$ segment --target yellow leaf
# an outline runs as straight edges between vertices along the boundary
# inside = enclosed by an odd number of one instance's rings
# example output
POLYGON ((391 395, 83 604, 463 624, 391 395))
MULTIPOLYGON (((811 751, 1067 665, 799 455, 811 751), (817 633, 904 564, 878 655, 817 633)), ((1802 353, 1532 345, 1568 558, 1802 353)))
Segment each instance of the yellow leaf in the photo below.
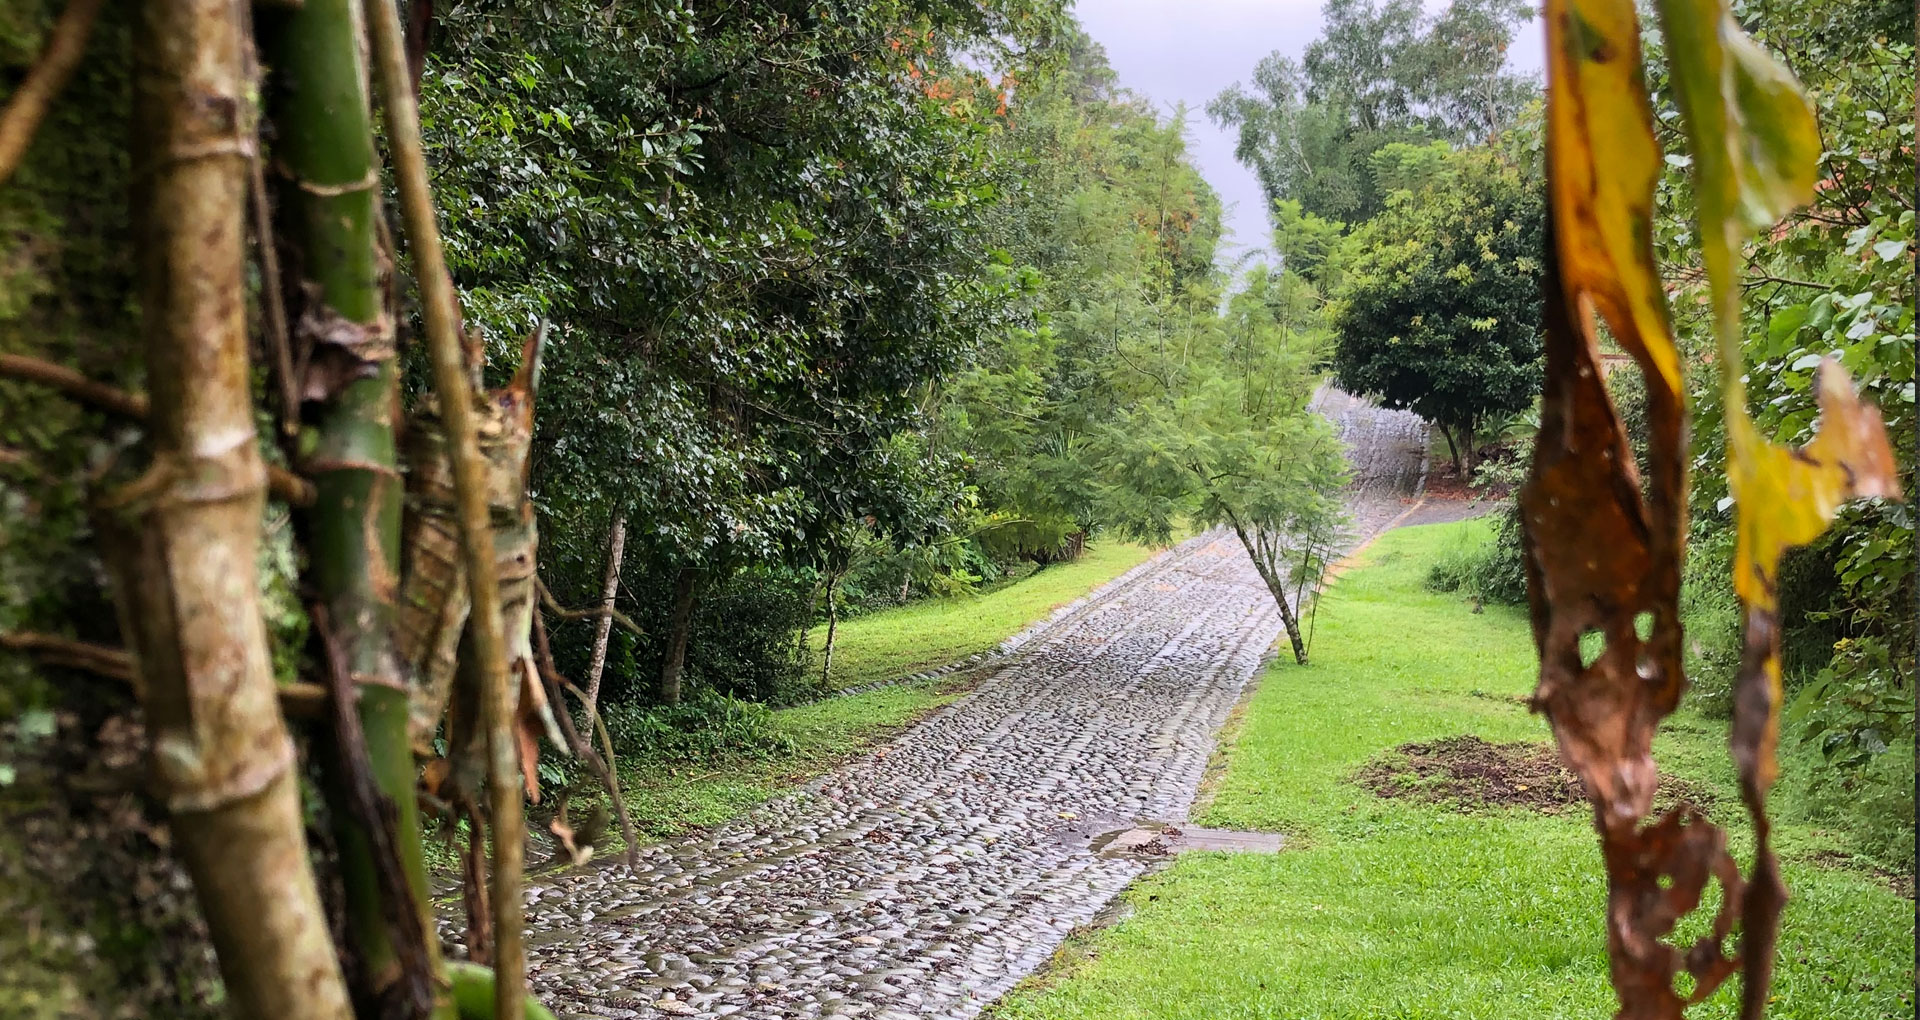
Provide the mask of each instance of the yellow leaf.
POLYGON ((1661 165, 1642 70, 1637 16, 1631 0, 1547 0, 1550 37, 1548 61, 1553 93, 1548 110, 1550 189, 1561 275, 1571 308, 1584 317, 1576 298, 1584 295, 1605 318, 1624 347, 1653 368, 1661 388, 1677 397, 1682 381, 1651 241, 1653 190, 1661 165))
POLYGON ((1821 422, 1814 438, 1798 451, 1765 441, 1745 413, 1729 414, 1729 477, 1738 512, 1735 590, 1748 605, 1772 611, 1777 609, 1777 564, 1787 549, 1814 541, 1824 530, 1841 504, 1852 497, 1899 497, 1895 468, 1878 409, 1860 402, 1844 369, 1830 357, 1822 360, 1817 373, 1821 422))

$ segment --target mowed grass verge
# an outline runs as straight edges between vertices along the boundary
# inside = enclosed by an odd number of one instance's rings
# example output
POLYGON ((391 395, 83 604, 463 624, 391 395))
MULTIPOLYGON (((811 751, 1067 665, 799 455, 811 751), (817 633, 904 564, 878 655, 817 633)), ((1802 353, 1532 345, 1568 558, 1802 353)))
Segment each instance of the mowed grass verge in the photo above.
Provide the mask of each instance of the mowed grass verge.
MULTIPOLYGON (((891 679, 944 665, 988 650, 1156 554, 1151 547, 1110 539, 1091 540, 1082 556, 1073 562, 1047 566, 1016 582, 975 596, 934 599, 842 620, 837 628, 831 685, 840 689, 891 679)), ((825 648, 826 626, 820 625, 808 635, 815 663, 825 648)))
MULTIPOLYGON (((1321 604, 1312 667, 1272 666, 1246 709, 1200 824, 1285 831, 1294 848, 1272 855, 1189 854, 1128 892, 1131 915, 1112 928, 1074 938, 1047 974, 1015 991, 996 1010, 1000 1020, 1318 1018, 1603 1018, 1614 1012, 1604 953, 1604 882, 1597 842, 1580 807, 1552 816, 1507 807, 1470 814, 1409 800, 1381 800, 1349 780, 1366 761, 1403 743, 1468 733, 1494 741, 1551 740, 1544 723, 1516 701, 1531 689, 1536 669, 1524 614, 1494 605, 1477 615, 1458 598, 1424 590, 1427 567, 1448 548, 1484 534, 1484 520, 1392 531, 1373 545, 1321 604)), ((1913 904, 1866 876, 1799 863, 1815 851, 1848 849, 1846 836, 1787 821, 1778 828, 1793 900, 1787 907, 1771 1016, 1798 1020, 1912 1017, 1913 904)), ((1663 768, 1713 794, 1712 817, 1731 828, 1743 862, 1750 853, 1724 742, 1725 724, 1683 712, 1670 721, 1656 749, 1663 768)), ((1737 991, 1733 982, 1691 1016, 1734 1017, 1737 991)), ((1704 926, 1690 918, 1686 939, 1704 926)))
POLYGON ((631 767, 622 761, 622 787, 637 830, 643 838, 657 840, 720 824, 885 742, 916 720, 965 694, 966 684, 938 679, 912 682, 773 712, 775 727, 788 739, 790 750, 764 754, 727 756, 673 767, 650 761, 631 767))

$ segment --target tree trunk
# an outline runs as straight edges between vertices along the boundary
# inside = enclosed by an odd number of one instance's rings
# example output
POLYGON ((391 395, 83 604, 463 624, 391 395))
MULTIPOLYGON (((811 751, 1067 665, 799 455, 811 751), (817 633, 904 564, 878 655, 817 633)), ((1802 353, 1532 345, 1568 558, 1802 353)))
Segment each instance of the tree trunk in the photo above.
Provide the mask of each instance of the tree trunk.
POLYGON ((817 611, 825 582, 817 582, 810 591, 806 609, 800 618, 801 622, 795 642, 794 660, 797 664, 805 662, 808 654, 809 640, 815 612, 817 611))
POLYGON ((1307 652, 1298 619, 1287 597, 1283 583, 1239 521, 1235 520, 1230 523, 1277 605, 1298 664, 1303 666, 1308 664, 1307 652))
POLYGON ((1454 436, 1451 426, 1441 423, 1440 429, 1448 445, 1451 463, 1457 476, 1462 476, 1462 464, 1461 455, 1454 436))
POLYGON ((823 655, 821 682, 823 686, 828 686, 837 634, 837 589, 838 575, 830 575, 826 589, 828 625, 823 655))
POLYGON ((234 1012, 243 1016, 341 1020, 352 1012, 317 891, 304 834, 295 750, 280 713, 257 581, 266 474, 255 436, 245 314, 245 227, 253 123, 244 34, 236 6, 223 0, 177 0, 139 6, 135 19, 133 198, 151 410, 149 434, 153 463, 144 477, 101 501, 101 541, 114 573, 123 627, 137 656, 153 772, 173 819, 172 832, 198 893, 234 1012))
POLYGON ((595 710, 607 654, 612 624, 612 610, 615 604, 620 576, 626 533, 626 518, 616 514, 610 530, 608 552, 601 597, 601 614, 596 621, 596 627, 585 686, 585 717, 590 724, 595 710))
POLYGON ((694 610, 696 573, 693 568, 682 567, 676 576, 673 604, 667 637, 668 641, 660 675, 657 696, 660 704, 677 705, 681 698, 681 679, 694 610))
MULTIPOLYGON (((437 969, 438 944, 429 910, 412 755, 407 740, 408 697, 394 643, 394 579, 399 570, 402 493, 393 422, 399 377, 392 322, 383 302, 382 268, 375 237, 374 151, 359 19, 353 0, 311 0, 299 8, 269 10, 261 21, 272 64, 272 114, 277 126, 273 165, 287 177, 279 205, 281 229, 298 276, 289 290, 303 306, 292 316, 309 378, 301 381, 317 442, 306 460, 317 498, 302 519, 312 562, 308 575, 334 626, 348 672, 357 685, 357 708, 373 779, 392 810, 391 846, 398 860, 378 860, 374 841, 337 795, 348 778, 330 776, 348 925, 370 1001, 435 994, 430 974, 405 972, 408 966, 437 969), (409 889, 405 904, 389 903, 380 875, 397 867, 409 889), (409 910, 420 920, 399 949, 390 919, 397 910, 409 910)), ((441 995, 440 1013, 452 1008, 441 995)))

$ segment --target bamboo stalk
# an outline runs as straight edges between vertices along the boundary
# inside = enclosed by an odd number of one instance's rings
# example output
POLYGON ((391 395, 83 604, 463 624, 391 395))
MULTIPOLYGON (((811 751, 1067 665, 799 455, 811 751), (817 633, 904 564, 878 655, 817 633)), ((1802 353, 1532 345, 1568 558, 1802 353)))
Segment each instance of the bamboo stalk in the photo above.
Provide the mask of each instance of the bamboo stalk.
MULTIPOLYGON (((348 924, 356 930, 364 974, 370 983, 365 1001, 378 1002, 381 1016, 422 1017, 434 1010, 435 970, 425 933, 430 920, 419 911, 419 898, 403 863, 404 849, 397 844, 396 833, 400 829, 397 805, 381 788, 362 720, 366 688, 356 683, 349 669, 349 653, 341 644, 324 604, 315 602, 310 613, 330 696, 333 753, 328 784, 336 828, 355 842, 353 864, 347 867, 348 852, 342 838, 343 884, 347 885, 348 924), (369 903, 381 916, 371 919, 353 915, 369 903), (375 948, 386 958, 378 961, 371 956, 375 948), (371 883, 373 890, 354 888, 371 883), (375 946, 362 932, 379 941, 375 946)), ((450 1003, 442 1015, 453 1016, 450 1003)))
POLYGON ((445 422, 455 482, 471 612, 468 624, 484 684, 483 707, 488 749, 488 787, 494 854, 491 897, 494 919, 496 1016, 518 1016, 525 994, 522 898, 524 821, 513 731, 513 704, 486 487, 486 468, 480 455, 472 406, 472 383, 463 360, 456 301, 437 228, 399 16, 394 0, 366 0, 366 14, 402 214, 422 301, 422 312, 441 416, 445 422))
POLYGON ((253 423, 244 292, 247 180, 254 135, 244 34, 234 0, 174 0, 140 5, 134 33, 134 211, 151 408, 148 431, 153 463, 142 479, 105 496, 97 506, 102 546, 114 575, 123 625, 137 654, 153 767, 171 813, 173 834, 198 893, 236 1014, 285 1020, 345 1020, 352 1012, 321 905, 304 835, 294 748, 279 712, 257 581, 266 478, 253 423))
POLYGON ((336 726, 327 785, 341 866, 347 918, 368 1000, 394 1005, 402 1016, 452 1015, 452 1006, 433 977, 439 966, 437 940, 422 937, 432 926, 408 724, 407 688, 395 646, 395 592, 400 560, 402 492, 393 418, 399 377, 392 322, 387 311, 375 227, 377 182, 359 8, 353 0, 308 0, 296 9, 262 11, 261 26, 273 70, 269 93, 276 141, 274 164, 284 178, 279 209, 300 305, 292 340, 302 348, 308 378, 295 380, 290 346, 279 358, 290 400, 304 391, 314 443, 305 463, 314 481, 315 501, 300 520, 310 555, 308 579, 320 601, 315 621, 331 620, 343 669, 352 682, 360 742, 336 726), (369 813, 361 785, 369 773, 389 811, 369 813))

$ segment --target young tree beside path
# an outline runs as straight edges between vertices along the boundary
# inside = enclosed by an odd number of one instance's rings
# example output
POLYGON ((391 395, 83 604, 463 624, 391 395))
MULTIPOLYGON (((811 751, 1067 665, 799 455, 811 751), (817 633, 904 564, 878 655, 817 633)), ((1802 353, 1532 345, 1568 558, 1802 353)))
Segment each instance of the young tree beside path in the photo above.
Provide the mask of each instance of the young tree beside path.
POLYGON ((1348 475, 1344 455, 1331 424, 1311 408, 1318 364, 1328 341, 1324 328, 1300 329, 1294 318, 1312 288, 1295 275, 1255 269, 1228 303, 1225 316, 1190 323, 1196 337, 1180 348, 1185 354, 1156 362, 1147 374, 1169 381, 1165 389, 1150 390, 1102 437, 1102 459, 1111 480, 1107 490, 1118 528, 1144 538, 1165 539, 1179 516, 1199 527, 1230 526, 1276 602, 1297 664, 1307 665, 1309 652, 1300 621, 1301 600, 1317 588, 1345 515, 1338 495, 1348 475))

